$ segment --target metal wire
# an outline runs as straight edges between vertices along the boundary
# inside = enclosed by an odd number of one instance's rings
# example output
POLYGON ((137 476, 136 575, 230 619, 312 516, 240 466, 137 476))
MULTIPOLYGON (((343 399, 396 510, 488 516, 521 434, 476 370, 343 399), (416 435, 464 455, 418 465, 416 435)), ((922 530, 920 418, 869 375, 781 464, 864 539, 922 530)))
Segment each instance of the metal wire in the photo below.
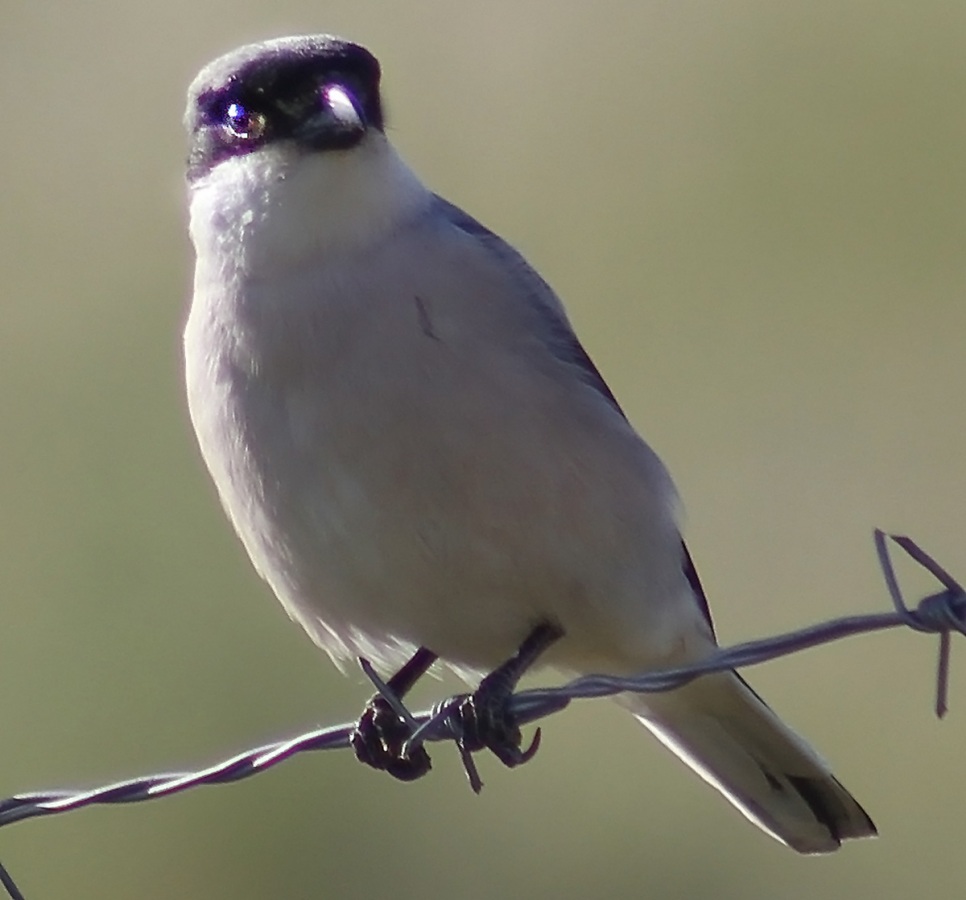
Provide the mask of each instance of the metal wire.
MULTIPOLYGON (((587 675, 560 687, 520 691, 511 698, 510 711, 519 724, 527 724, 563 709, 573 700, 610 696, 624 692, 658 692, 672 690, 704 674, 750 666, 846 637, 903 626, 940 637, 935 710, 940 718, 947 710, 950 639, 952 631, 966 635, 966 593, 951 575, 909 538, 875 530, 875 546, 894 612, 843 617, 785 634, 722 648, 702 663, 625 678, 602 675, 587 675), (889 539, 938 580, 944 589, 923 599, 914 609, 905 605, 889 551, 889 539)), ((229 783, 258 774, 302 752, 346 748, 356 722, 312 730, 296 737, 253 748, 199 771, 147 775, 88 790, 58 790, 21 793, 0 801, 0 827, 30 818, 63 813, 91 805, 127 803, 159 798, 207 784, 229 783)), ((427 741, 460 740, 460 723, 453 711, 465 694, 443 701, 432 710, 417 713, 399 712, 415 729, 407 747, 414 748, 427 741)), ((0 882, 12 900, 25 900, 6 870, 0 864, 0 882)), ((400 703, 367 663, 363 667, 380 692, 397 708, 400 703)), ((463 760, 472 784, 476 767, 466 753, 463 760)))

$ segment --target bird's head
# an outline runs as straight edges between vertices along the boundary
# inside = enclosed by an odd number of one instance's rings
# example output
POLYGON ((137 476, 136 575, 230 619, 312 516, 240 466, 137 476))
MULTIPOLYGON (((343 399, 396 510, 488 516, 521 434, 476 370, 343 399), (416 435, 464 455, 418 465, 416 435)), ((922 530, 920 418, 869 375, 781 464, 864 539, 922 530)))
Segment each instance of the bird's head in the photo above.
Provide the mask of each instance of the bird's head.
POLYGON ((185 122, 190 141, 187 174, 192 196, 192 230, 207 226, 222 236, 244 236, 254 242, 256 230, 271 239, 272 251, 284 257, 303 249, 369 240, 408 212, 427 193, 385 139, 379 62, 367 49, 348 41, 326 35, 284 38, 241 47, 213 61, 200 72, 189 88, 185 122))

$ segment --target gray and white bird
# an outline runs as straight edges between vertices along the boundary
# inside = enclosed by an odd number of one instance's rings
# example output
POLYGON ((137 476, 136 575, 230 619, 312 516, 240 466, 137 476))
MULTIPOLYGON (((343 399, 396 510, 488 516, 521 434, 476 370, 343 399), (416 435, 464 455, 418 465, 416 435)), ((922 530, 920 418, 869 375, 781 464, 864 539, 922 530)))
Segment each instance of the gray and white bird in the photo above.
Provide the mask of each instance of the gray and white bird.
MULTIPOLYGON (((197 256, 193 298, 184 340, 189 411, 203 456, 225 508, 256 568, 289 613, 338 664, 361 655, 390 670, 411 661, 409 676, 418 676, 437 657, 469 679, 494 670, 539 634, 540 661, 569 674, 600 672, 620 675, 700 661, 716 648, 708 605, 678 529, 676 491, 663 464, 629 422, 579 342, 555 293, 509 244, 422 184, 385 137, 378 61, 361 46, 328 36, 282 38, 237 49, 208 65, 191 84, 188 101, 190 232, 197 256)), ((737 674, 724 672, 667 693, 623 696, 620 701, 666 745, 767 833, 803 854, 833 851, 846 839, 875 835, 874 824, 815 752, 777 717, 737 674)))

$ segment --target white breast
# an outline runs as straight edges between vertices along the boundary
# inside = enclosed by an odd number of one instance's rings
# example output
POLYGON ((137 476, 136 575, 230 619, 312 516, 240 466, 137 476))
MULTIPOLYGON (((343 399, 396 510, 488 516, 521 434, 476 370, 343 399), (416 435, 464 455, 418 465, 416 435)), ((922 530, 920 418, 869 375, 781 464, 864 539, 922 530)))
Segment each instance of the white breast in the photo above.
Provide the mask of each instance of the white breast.
MULTIPOLYGON (((255 565, 292 616, 335 658, 358 654, 393 662, 420 644, 465 667, 490 668, 509 656, 535 624, 550 619, 568 633, 555 652, 558 662, 572 669, 635 668, 682 652, 681 635, 694 632, 699 615, 682 576, 671 483, 659 461, 613 408, 549 352, 524 295, 479 242, 423 211, 418 202, 368 214, 374 239, 362 242, 358 223, 347 225, 353 241, 319 238, 332 224, 320 198, 318 231, 307 217, 300 232, 269 197, 236 232, 245 252, 210 225, 213 197, 201 194, 193 211, 192 231, 199 254, 194 300, 185 335, 189 404, 200 446, 225 506, 255 565), (267 248, 284 233, 297 233, 300 252, 289 251, 283 267, 267 248)), ((291 169, 285 191, 299 187, 291 169)))

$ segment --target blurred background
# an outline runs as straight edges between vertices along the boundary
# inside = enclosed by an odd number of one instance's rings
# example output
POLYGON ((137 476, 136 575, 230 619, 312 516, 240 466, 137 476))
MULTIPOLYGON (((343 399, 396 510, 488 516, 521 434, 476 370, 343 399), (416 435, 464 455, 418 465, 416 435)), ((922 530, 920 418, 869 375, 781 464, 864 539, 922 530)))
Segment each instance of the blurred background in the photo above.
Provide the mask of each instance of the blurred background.
MULTIPOLYGON (((141 773, 197 767, 255 743, 355 717, 370 690, 357 672, 344 679, 285 616, 253 573, 220 510, 193 443, 182 394, 180 338, 192 274, 182 188, 184 88, 203 63, 241 43, 284 34, 332 31, 366 44, 382 59, 393 139, 424 179, 517 245, 560 292, 587 347, 629 414, 671 467, 687 505, 689 541, 726 643, 888 605, 871 544, 873 526, 907 532, 966 579, 966 420, 962 347, 966 326, 966 5, 944 2, 768 0, 393 2, 272 0, 0 4, 0 192, 0 422, 0 714, 4 723, 0 797, 28 789, 92 785, 141 773)), ((250 781, 135 806, 87 810, 3 829, 0 854, 29 898, 497 898, 961 896, 966 679, 954 658, 952 712, 942 725, 931 714, 935 640, 892 631, 810 651, 752 671, 751 682, 821 749, 876 820, 882 836, 823 859, 802 859, 762 836, 608 702, 586 703, 545 722, 543 750, 529 767, 511 772, 483 758, 484 794, 471 795, 451 748, 438 747, 432 777, 406 786, 358 766, 347 752, 303 757, 250 781)), ((427 705, 457 687, 450 681, 425 685, 416 702, 427 705)), ((903 569, 913 599, 932 586, 909 566, 903 569)))

